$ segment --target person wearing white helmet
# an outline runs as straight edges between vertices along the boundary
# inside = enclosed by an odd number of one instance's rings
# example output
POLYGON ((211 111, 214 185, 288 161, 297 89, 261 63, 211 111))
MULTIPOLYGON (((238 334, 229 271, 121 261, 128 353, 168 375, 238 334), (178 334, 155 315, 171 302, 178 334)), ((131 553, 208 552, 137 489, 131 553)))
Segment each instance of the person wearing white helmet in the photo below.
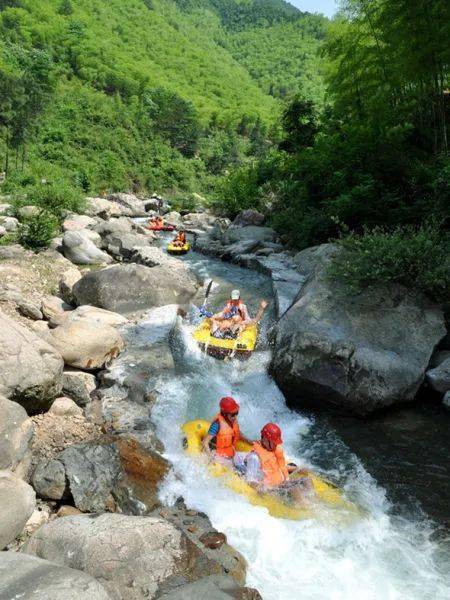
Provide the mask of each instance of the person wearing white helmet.
POLYGON ((255 318, 251 319, 247 308, 241 299, 240 291, 236 289, 231 292, 230 298, 226 305, 222 311, 213 315, 211 319, 211 333, 216 337, 230 337, 235 338, 244 329, 249 325, 260 321, 268 303, 265 300, 261 301, 259 310, 255 318))

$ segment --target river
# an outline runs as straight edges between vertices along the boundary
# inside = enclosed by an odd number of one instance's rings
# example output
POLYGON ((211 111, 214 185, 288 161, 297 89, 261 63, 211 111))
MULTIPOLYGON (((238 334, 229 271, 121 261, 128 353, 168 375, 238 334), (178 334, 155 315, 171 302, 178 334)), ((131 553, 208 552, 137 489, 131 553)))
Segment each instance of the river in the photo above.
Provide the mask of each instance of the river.
MULTIPOLYGON (((161 499, 169 505, 182 495, 188 507, 207 513, 214 527, 226 534, 229 542, 249 561, 247 585, 257 588, 265 600, 325 600, 381 599, 396 600, 447 600, 450 596, 450 540, 448 534, 429 519, 414 499, 414 488, 403 489, 405 501, 397 494, 394 499, 389 489, 389 463, 378 482, 380 456, 371 454, 381 436, 386 445, 392 443, 375 421, 340 420, 289 410, 281 392, 266 372, 271 353, 265 336, 275 318, 270 309, 264 317, 258 349, 247 362, 216 360, 201 353, 192 339, 193 322, 185 321, 173 342, 176 359, 176 372, 157 383, 158 398, 151 415, 174 469, 161 488, 161 499), (233 395, 241 405, 239 423, 247 436, 257 439, 261 426, 268 421, 276 421, 282 429, 286 454, 299 464, 320 470, 341 487, 347 496, 362 509, 362 516, 352 521, 338 524, 320 520, 289 521, 272 518, 263 508, 253 506, 209 476, 203 467, 184 454, 181 445, 180 425, 189 420, 213 417, 217 410, 219 397, 233 395)), ((212 278, 215 283, 211 295, 210 306, 217 307, 223 303, 232 288, 240 288, 253 314, 261 298, 272 300, 271 281, 263 275, 192 252, 182 259, 204 279, 212 278)), ((410 454, 417 458, 417 465, 397 463, 391 456, 391 467, 398 477, 399 471, 420 467, 420 447, 410 454)), ((449 478, 445 479, 441 495, 449 495, 449 478)), ((389 445, 382 450, 388 457, 389 445)), ((448 453, 448 437, 447 444, 440 440, 448 453)), ((415 443, 411 433, 408 443, 415 443)), ((449 460, 441 456, 442 465, 449 460)))

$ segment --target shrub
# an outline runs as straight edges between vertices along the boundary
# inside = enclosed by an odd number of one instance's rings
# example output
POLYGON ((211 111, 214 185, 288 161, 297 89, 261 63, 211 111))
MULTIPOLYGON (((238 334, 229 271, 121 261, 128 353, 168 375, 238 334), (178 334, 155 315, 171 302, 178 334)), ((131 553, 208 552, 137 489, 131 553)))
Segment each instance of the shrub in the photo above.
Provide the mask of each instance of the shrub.
POLYGON ((358 291, 378 284, 398 282, 408 287, 415 287, 436 301, 447 301, 450 295, 450 235, 435 222, 430 222, 418 228, 411 226, 399 227, 391 231, 381 228, 366 230, 360 235, 351 232, 337 240, 343 251, 338 253, 329 275, 341 280, 353 290, 358 291))
POLYGON ((19 243, 25 247, 33 250, 37 250, 48 247, 51 241, 58 232, 58 219, 51 213, 45 210, 42 210, 34 216, 23 221, 19 226, 17 238, 19 243))
POLYGON ((84 207, 84 198, 82 192, 78 189, 64 182, 57 182, 46 184, 39 184, 27 189, 27 202, 40 207, 45 211, 57 216, 61 217, 64 211, 76 212, 81 213, 84 207))

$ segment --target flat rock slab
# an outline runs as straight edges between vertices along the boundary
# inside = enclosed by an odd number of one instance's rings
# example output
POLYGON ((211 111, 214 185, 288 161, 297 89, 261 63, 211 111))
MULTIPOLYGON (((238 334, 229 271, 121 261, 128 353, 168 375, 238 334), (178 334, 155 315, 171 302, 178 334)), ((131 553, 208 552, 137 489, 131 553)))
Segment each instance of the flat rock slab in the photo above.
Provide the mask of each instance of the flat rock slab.
POLYGON ((111 597, 99 582, 85 573, 32 556, 26 554, 13 552, 2 552, 0 558, 0 600, 93 600, 111 600, 111 597))

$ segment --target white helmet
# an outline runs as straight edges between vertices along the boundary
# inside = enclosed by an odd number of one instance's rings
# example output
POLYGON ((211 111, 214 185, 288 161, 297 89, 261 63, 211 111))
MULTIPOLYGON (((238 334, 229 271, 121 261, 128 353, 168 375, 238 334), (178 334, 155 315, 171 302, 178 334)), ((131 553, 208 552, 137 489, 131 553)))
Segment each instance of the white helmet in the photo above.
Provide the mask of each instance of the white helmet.
POLYGON ((231 291, 231 299, 234 300, 239 300, 240 298, 240 291, 236 289, 231 291))

